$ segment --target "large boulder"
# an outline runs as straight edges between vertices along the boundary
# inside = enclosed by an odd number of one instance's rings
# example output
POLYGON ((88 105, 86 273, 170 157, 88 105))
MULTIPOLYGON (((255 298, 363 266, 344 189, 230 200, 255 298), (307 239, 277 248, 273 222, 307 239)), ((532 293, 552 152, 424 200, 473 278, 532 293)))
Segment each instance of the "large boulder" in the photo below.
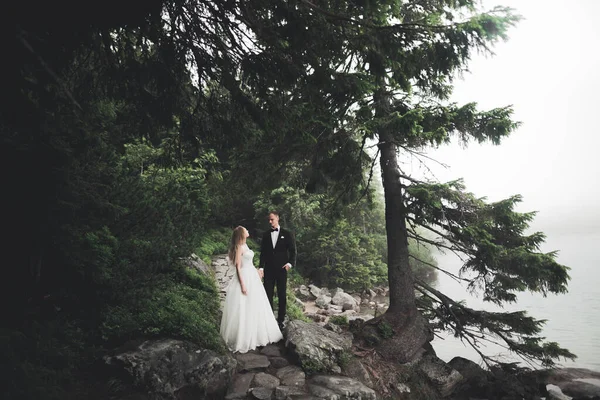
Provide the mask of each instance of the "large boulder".
POLYGON ((476 363, 463 357, 455 357, 447 364, 463 376, 463 380, 460 385, 459 390, 463 393, 467 393, 471 396, 477 398, 484 398, 489 394, 490 380, 491 378, 489 373, 476 363))
POLYGON ((189 342, 171 339, 146 341, 132 350, 103 358, 105 363, 112 368, 114 373, 123 378, 124 382, 130 382, 137 388, 148 394, 148 398, 152 400, 182 400, 204 398, 224 398, 236 367, 236 361, 229 355, 220 355, 210 350, 204 349, 189 342))
POLYGON ((463 379, 462 375, 448 364, 434 355, 426 355, 419 359, 417 363, 417 367, 422 377, 423 375, 435 389, 439 392, 442 397, 446 397, 454 392, 455 388, 460 384, 463 379))
POLYGON ((329 304, 330 304, 332 299, 330 296, 322 294, 323 295, 319 295, 316 300, 315 303, 316 306, 322 308, 327 308, 329 304))
POLYGON ((315 297, 311 292, 309 288, 304 285, 300 285, 297 289, 296 292, 296 296, 297 298, 305 301, 307 300, 314 299, 315 297))
POLYGON ((578 381, 574 380, 563 384, 559 386, 563 393, 574 398, 593 399, 600 399, 600 380, 584 381, 578 381))
POLYGON ((332 304, 342 307, 344 311, 348 309, 352 309, 358 311, 359 309, 359 305, 354 298, 350 295, 342 291, 338 291, 333 297, 331 301, 332 304))
POLYGON ((304 370, 311 372, 330 372, 337 373, 341 372, 340 361, 351 348, 352 344, 351 336, 338 334, 313 323, 307 323, 299 320, 295 320, 286 325, 285 329, 286 345, 290 352, 298 358, 304 370))
POLYGON ((308 287, 309 290, 312 296, 315 298, 319 297, 322 293, 321 294, 321 289, 316 286, 317 285, 311 284, 308 287))
POLYGON ((486 371, 474 362, 460 357, 455 357, 448 363, 452 368, 456 370, 463 376, 463 380, 456 388, 453 395, 456 399, 469 398, 510 399, 533 399, 543 397, 556 400, 558 399, 557 395, 560 391, 549 392, 545 379, 546 375, 544 371, 533 371, 525 368, 517 371, 508 371, 504 370, 500 367, 493 367, 486 371))
POLYGON ((591 399, 600 398, 600 372, 593 371, 588 369, 578 368, 562 368, 560 369, 548 370, 542 372, 544 381, 547 385, 550 392, 550 385, 556 385, 553 387, 555 392, 560 391, 564 394, 573 398, 591 399))

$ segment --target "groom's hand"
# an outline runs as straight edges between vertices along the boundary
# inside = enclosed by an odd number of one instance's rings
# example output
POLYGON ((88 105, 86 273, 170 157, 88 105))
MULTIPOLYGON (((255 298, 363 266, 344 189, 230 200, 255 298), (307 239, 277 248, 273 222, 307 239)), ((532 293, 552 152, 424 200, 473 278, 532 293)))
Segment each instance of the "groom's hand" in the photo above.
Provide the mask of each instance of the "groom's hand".
POLYGON ((282 268, 286 270, 287 271, 289 271, 290 267, 291 269, 291 265, 292 264, 289 263, 285 264, 282 268))
POLYGON ((258 274, 261 279, 264 277, 264 270, 262 269, 258 269, 258 274))

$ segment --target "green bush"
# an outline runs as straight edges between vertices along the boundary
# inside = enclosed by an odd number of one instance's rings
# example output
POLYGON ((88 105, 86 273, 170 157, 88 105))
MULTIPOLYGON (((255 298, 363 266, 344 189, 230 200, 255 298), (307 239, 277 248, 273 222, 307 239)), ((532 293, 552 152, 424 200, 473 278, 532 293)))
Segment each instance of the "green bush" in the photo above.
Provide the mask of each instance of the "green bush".
POLYGON ((160 282, 156 286, 137 289, 131 292, 129 301, 108 309, 101 330, 104 340, 111 342, 121 342, 129 339, 141 337, 175 337, 192 341, 206 348, 223 351, 222 343, 219 332, 219 297, 214 281, 209 277, 203 275, 191 269, 183 270, 184 278, 173 276, 160 282))

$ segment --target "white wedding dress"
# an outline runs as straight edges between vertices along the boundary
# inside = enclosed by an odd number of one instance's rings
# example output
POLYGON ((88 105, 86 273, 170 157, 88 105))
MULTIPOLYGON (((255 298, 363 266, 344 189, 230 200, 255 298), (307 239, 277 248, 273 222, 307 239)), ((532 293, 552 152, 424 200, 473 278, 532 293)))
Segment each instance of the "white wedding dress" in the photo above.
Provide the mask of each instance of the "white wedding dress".
MULTIPOLYGON (((254 252, 245 244, 240 247, 242 261, 241 276, 247 290, 246 296, 242 292, 237 273, 234 274, 227 288, 220 329, 221 334, 230 351, 244 353, 257 347, 280 341, 283 337, 275 318, 259 275, 253 264, 254 252)), ((236 267, 230 263, 230 268, 236 267)))

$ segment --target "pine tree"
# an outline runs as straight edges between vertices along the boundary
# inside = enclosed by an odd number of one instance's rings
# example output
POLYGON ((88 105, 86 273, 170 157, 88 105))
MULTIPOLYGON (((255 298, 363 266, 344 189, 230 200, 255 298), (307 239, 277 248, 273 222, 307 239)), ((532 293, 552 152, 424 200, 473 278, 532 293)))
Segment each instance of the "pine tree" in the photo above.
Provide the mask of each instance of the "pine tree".
MULTIPOLYGON (((478 51, 490 54, 494 42, 507 38, 506 31, 520 19, 508 8, 498 7, 488 12, 479 12, 475 0, 451 0, 343 2, 302 2, 261 2, 250 13, 260 50, 254 59, 286 60, 285 68, 261 81, 286 100, 278 110, 303 114, 314 124, 300 124, 306 131, 299 137, 290 130, 277 133, 296 146, 290 148, 312 160, 309 167, 321 181, 328 175, 330 184, 348 166, 352 177, 357 174, 351 169, 373 161, 363 149, 367 139, 377 142, 385 197, 388 246, 388 276, 390 288, 390 308, 372 325, 384 320, 392 326, 396 335, 381 343, 383 354, 397 361, 409 361, 432 337, 430 328, 451 330, 457 336, 475 346, 488 335, 521 356, 550 364, 558 357, 574 357, 555 343, 543 343, 539 334, 543 323, 523 313, 491 313, 472 310, 413 277, 410 269, 409 238, 459 253, 467 259, 463 267, 469 287, 481 290, 484 300, 498 304, 515 301, 517 292, 565 293, 569 268, 556 263, 555 253, 544 254, 538 249, 544 238, 542 233, 524 234, 534 214, 514 211, 520 196, 489 204, 467 192, 461 181, 445 183, 420 181, 402 171, 398 160, 447 143, 455 136, 466 145, 473 141, 498 144, 519 126, 512 119, 511 106, 481 112, 474 103, 458 105, 450 101, 453 77, 465 70, 472 53, 478 51), (336 166, 331 173, 331 158, 356 161, 336 166), (353 142, 355 146, 336 146, 331 137, 353 142), (308 114, 299 106, 318 103, 308 114), (418 227, 436 235, 424 237, 418 227), (422 294, 417 304, 413 286, 422 294), (325 126, 316 132, 314 120, 325 126), (431 326, 423 317, 423 313, 432 319, 431 326)), ((260 91, 256 79, 249 89, 260 91)), ((267 101, 265 111, 278 108, 267 101)), ((250 67, 249 76, 259 76, 250 67)))

